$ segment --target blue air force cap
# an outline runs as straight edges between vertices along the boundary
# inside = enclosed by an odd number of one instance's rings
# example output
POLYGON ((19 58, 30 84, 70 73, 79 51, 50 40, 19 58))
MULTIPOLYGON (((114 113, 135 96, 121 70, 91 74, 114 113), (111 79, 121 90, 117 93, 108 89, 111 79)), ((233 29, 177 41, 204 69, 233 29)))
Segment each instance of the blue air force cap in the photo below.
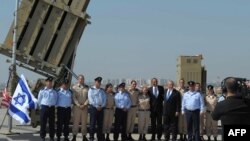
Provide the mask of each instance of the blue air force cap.
POLYGON ((50 77, 47 77, 45 81, 51 81, 52 82, 53 81, 53 77, 49 76, 50 77))
POLYGON ((214 87, 212 85, 208 85, 207 88, 209 90, 213 90, 214 87))
POLYGON ((102 77, 98 77, 93 80, 100 82, 102 81, 102 77))
POLYGON ((193 81, 189 81, 188 84, 190 86, 194 86, 195 84, 195 82, 193 81))

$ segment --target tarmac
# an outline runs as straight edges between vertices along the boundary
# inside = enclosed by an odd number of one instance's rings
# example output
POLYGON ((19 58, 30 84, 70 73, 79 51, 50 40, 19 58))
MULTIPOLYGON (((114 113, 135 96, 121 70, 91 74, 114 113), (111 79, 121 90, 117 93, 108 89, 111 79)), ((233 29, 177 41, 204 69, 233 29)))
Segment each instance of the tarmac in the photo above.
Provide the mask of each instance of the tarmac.
MULTIPOLYGON (((6 116, 5 120, 4 120, 2 128, 0 130, 0 141, 40 141, 41 139, 39 135, 40 127, 41 126, 37 126, 36 128, 34 128, 30 125, 20 125, 17 121, 13 119, 11 132, 9 132, 8 123, 9 118, 6 116)), ((7 109, 0 109, 0 124, 1 124, 6 113, 7 109)), ((77 137, 77 141, 81 141, 82 139, 82 135, 79 133, 77 137)), ((133 138, 137 140, 139 137, 139 135, 137 134, 132 134, 133 138)), ((147 134, 146 137, 149 140, 151 138, 151 134, 147 134)), ((49 138, 47 133, 46 141, 49 141, 49 138)), ((219 135, 217 140, 221 140, 221 135, 219 135)), ((72 136, 72 135, 71 132, 69 137, 71 140, 72 136)), ((110 135, 111 139, 113 139, 113 134, 110 135)), ((203 139, 207 139, 205 135, 203 139)), ((162 137, 162 140, 164 140, 164 137, 162 137)), ((61 141, 63 139, 62 137, 61 141)), ((88 138, 88 135, 87 136, 88 138)), ((56 140, 56 137, 55 138, 56 140)))

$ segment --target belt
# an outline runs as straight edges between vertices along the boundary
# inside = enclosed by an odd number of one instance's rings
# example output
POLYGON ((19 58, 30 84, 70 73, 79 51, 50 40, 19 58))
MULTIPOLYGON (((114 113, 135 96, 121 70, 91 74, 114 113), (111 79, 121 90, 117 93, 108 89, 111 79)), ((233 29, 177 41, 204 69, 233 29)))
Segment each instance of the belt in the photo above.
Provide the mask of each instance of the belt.
POLYGON ((47 108, 52 108, 56 106, 53 105, 41 105, 47 108))
POLYGON ((108 110, 113 110, 113 108, 104 108, 108 110))
POLYGON ((138 109, 138 111, 150 111, 150 109, 138 109))
POLYGON ((184 109, 190 112, 195 112, 196 111, 201 109, 188 110, 190 109, 184 109))
POLYGON ((210 113, 213 111, 208 110, 205 112, 210 113))
POLYGON ((70 106, 66 107, 65 105, 65 107, 61 106, 58 106, 58 108, 63 108, 67 109, 68 108, 72 108, 70 106))
POLYGON ((131 105, 131 108, 137 107, 137 105, 131 105))

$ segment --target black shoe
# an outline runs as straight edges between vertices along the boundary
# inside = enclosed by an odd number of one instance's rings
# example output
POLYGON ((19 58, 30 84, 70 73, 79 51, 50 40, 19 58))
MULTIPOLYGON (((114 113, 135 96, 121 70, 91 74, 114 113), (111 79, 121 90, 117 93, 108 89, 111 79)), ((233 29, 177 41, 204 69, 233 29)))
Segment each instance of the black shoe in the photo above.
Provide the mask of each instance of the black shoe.
POLYGON ((134 139, 133 139, 131 134, 128 135, 128 140, 130 141, 134 141, 134 139))
POLYGON ((142 139, 143 141, 147 141, 146 136, 147 135, 143 134, 142 139))
POLYGON ((217 141, 217 137, 214 137, 214 141, 217 141))
POLYGON ((42 141, 45 141, 45 138, 42 138, 42 141))
POLYGON ((82 141, 89 141, 86 136, 87 135, 84 135, 82 141))
POLYGON ((54 139, 52 138, 50 138, 50 141, 54 141, 54 139))
POLYGON ((59 136, 57 139, 57 141, 61 141, 59 136))
POLYGON ((155 141, 155 136, 156 135, 152 134, 151 141, 155 141))
POLYGON ((69 141, 68 137, 66 137, 65 136, 64 141, 69 141))
POLYGON ((105 141, 110 141, 109 134, 108 132, 106 135, 105 141))
POLYGON ((200 140, 203 141, 204 141, 206 140, 202 137, 204 136, 200 136, 200 140))
POLYGON ((76 135, 73 135, 73 137, 71 141, 76 141, 76 135))
POLYGON ((187 141, 187 138, 185 133, 183 136, 183 141, 187 141))
POLYGON ((142 139, 142 134, 140 134, 138 140, 141 141, 142 139))
POLYGON ((161 140, 161 136, 163 135, 157 135, 157 139, 160 140, 161 140))

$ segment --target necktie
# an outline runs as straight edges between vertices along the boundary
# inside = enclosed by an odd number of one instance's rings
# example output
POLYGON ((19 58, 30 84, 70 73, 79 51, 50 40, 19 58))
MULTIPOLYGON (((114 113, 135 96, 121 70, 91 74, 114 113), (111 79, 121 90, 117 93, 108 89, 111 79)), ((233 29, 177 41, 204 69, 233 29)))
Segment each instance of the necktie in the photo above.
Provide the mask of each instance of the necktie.
POLYGON ((170 91, 168 91, 167 94, 167 101, 169 99, 170 95, 170 91))
POLYGON ((158 88, 154 87, 154 94, 157 98, 157 89, 158 88))

